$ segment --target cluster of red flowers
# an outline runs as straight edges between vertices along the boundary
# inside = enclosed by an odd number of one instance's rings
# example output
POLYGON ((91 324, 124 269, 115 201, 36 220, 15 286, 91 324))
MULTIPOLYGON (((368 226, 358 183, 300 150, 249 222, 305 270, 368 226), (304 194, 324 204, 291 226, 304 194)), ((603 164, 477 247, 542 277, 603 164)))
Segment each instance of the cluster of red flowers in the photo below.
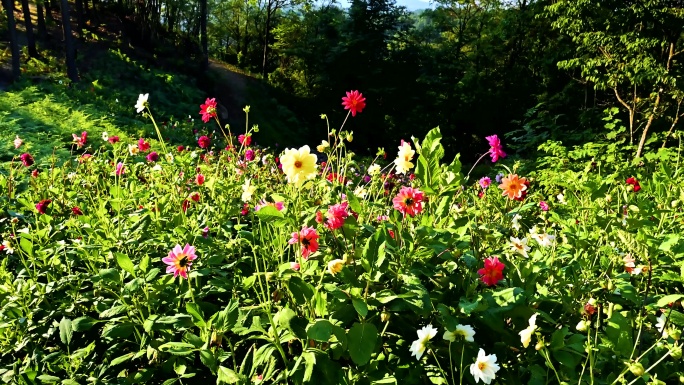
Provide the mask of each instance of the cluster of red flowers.
POLYGON ((633 177, 631 177, 626 180, 626 184, 634 186, 633 187, 633 192, 637 192, 641 190, 641 189, 640 185, 637 179, 633 177))
POLYGON ((327 181, 332 183, 336 181, 337 182, 341 184, 345 184, 346 180, 344 176, 333 172, 330 172, 326 177, 326 179, 327 181))

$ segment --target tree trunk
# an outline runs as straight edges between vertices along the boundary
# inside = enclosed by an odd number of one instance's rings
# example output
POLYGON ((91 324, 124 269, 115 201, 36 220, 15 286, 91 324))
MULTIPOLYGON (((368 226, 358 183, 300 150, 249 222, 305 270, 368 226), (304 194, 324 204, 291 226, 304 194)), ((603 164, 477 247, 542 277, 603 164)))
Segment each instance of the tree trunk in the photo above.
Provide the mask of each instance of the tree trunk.
POLYGON ((54 20, 52 16, 53 6, 50 1, 51 0, 44 0, 43 5, 44 3, 45 11, 45 17, 46 21, 52 21, 54 20))
POLYGON ((207 10, 207 0, 200 0, 200 6, 201 8, 200 13, 201 17, 200 22, 201 44, 202 48, 202 60, 200 64, 201 70, 207 70, 209 62, 208 49, 207 24, 208 11, 207 10))
POLYGON ((27 41, 29 55, 32 57, 37 57, 38 55, 36 47, 35 38, 33 33, 33 29, 30 11, 28 0, 22 0, 21 3, 24 16, 25 25, 27 41))
POLYGON ((36 1, 37 17, 37 25, 38 35, 40 40, 45 41, 47 34, 46 24, 42 1, 38 0, 36 1))
POLYGON ((76 0, 75 2, 76 20, 77 24, 77 28, 76 30, 78 34, 79 38, 83 39, 84 20, 83 9, 83 5, 82 0, 76 0))
POLYGON ((270 0, 266 10, 266 19, 264 35, 263 61, 262 64, 262 77, 265 81, 267 79, 266 74, 267 70, 267 66, 268 46, 271 18, 271 3, 270 0))
POLYGON ((62 25, 64 37, 66 55, 67 75, 72 82, 78 82, 78 73, 75 60, 75 50, 74 39, 72 35, 70 16, 68 0, 61 0, 62 25))
POLYGON ((1 0, 7 15, 7 19, 8 29, 10 40, 10 46, 12 54, 12 75, 14 80, 18 79, 21 75, 20 70, 20 52, 17 39, 16 27, 15 23, 13 10, 14 6, 14 0, 1 0))
POLYGON ((661 94, 663 90, 661 87, 658 92, 654 105, 653 109, 644 129, 636 153, 635 158, 640 158, 643 151, 644 146, 648 133, 649 129, 653 123, 655 117, 659 106, 661 94))

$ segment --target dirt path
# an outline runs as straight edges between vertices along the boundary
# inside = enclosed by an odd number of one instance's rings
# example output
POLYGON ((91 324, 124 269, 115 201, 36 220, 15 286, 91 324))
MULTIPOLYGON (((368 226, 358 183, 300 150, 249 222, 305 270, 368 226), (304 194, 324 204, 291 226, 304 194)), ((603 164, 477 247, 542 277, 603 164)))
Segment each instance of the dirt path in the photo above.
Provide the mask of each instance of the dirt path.
POLYGON ((209 70, 211 75, 215 80, 213 93, 225 111, 221 111, 223 120, 227 120, 231 125, 244 123, 244 114, 243 109, 245 105, 249 104, 248 95, 248 87, 255 86, 258 81, 252 77, 236 68, 221 62, 211 59, 209 65, 209 70))

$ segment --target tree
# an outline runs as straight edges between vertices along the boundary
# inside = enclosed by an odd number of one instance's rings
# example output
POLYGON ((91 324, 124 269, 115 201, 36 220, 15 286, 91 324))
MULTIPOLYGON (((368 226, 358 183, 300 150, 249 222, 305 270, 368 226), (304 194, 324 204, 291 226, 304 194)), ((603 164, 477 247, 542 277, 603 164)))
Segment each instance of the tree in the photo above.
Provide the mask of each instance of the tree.
POLYGON ((15 80, 19 78, 21 74, 20 69, 20 52, 17 37, 16 28, 13 9, 14 9, 14 0, 2 0, 2 5, 6 12, 9 36, 10 36, 10 46, 12 54, 12 75, 15 80))
POLYGON ((641 134, 635 153, 635 159, 641 156, 650 130, 657 121, 669 119, 676 122, 684 95, 681 82, 684 67, 675 58, 684 51, 684 11, 675 2, 664 0, 638 1, 612 0, 560 0, 546 7, 546 15, 553 20, 553 27, 571 38, 574 45, 574 57, 559 62, 558 67, 568 70, 578 70, 581 78, 598 90, 609 90, 628 115, 630 144, 634 144, 639 129, 641 134))
POLYGON ((202 49, 201 69, 204 70, 208 67, 208 61, 209 57, 208 48, 207 25, 207 12, 208 14, 207 5, 207 0, 200 0, 200 30, 201 36, 200 38, 202 49))
POLYGON ((78 82, 78 72, 75 60, 76 59, 74 37, 73 39, 70 18, 70 12, 68 0, 61 0, 62 26, 64 38, 65 49, 66 57, 67 75, 72 82, 78 82))
POLYGON ((28 0, 21 0, 23 14, 24 18, 26 33, 28 52, 31 57, 37 57, 38 55, 36 47, 35 36, 34 38, 30 9, 29 5, 28 0))
POLYGON ((37 19, 37 27, 39 38, 44 41, 47 37, 47 33, 46 22, 44 12, 43 1, 40 0, 36 1, 37 19))

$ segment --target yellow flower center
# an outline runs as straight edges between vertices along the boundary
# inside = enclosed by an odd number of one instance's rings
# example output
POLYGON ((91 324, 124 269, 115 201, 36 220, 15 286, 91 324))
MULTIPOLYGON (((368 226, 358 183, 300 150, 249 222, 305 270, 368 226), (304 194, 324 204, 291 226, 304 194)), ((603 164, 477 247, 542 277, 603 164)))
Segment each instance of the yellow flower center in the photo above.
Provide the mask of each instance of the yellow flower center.
POLYGON ((483 371, 487 366, 488 365, 484 362, 479 362, 478 365, 479 370, 483 371))
POLYGON ((184 254, 181 254, 178 259, 177 264, 179 267, 184 268, 187 266, 188 262, 188 256, 184 254))

